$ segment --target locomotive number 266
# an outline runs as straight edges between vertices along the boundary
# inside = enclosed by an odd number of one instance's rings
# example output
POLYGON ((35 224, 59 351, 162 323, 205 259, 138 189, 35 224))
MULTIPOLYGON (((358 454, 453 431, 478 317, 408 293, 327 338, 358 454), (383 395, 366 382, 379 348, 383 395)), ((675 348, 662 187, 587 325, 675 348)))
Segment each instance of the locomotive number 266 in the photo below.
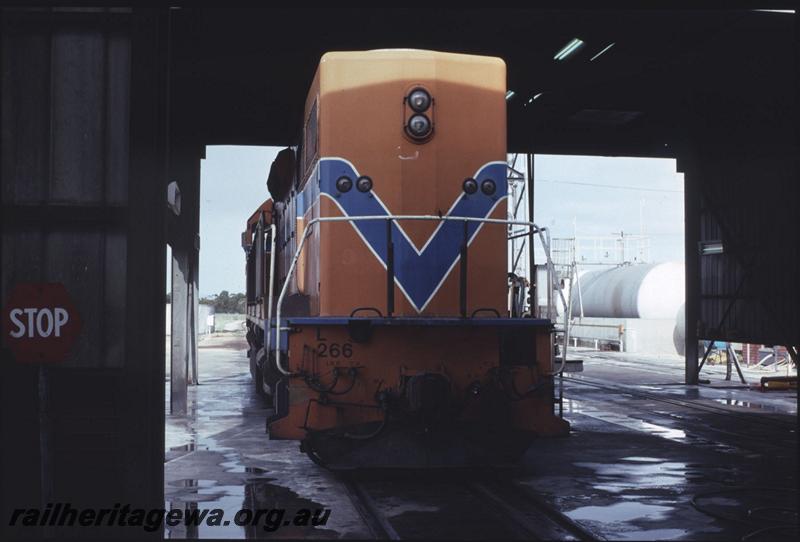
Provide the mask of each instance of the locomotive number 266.
POLYGON ((348 358, 352 357, 352 344, 347 342, 341 344, 337 343, 331 343, 319 342, 317 348, 318 358, 324 358, 328 357, 337 358, 341 357, 348 358))

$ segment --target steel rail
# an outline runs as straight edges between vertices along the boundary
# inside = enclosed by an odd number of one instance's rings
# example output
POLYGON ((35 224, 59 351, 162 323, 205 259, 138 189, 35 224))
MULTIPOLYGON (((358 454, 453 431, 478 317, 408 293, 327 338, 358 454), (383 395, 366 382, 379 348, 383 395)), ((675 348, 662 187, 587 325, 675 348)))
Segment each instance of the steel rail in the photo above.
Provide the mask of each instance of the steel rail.
POLYGON ((516 482, 509 482, 502 485, 479 482, 467 482, 467 487, 470 491, 479 496, 496 512, 507 517, 509 521, 504 523, 515 527, 520 533, 522 539, 547 540, 568 540, 572 539, 589 542, 600 540, 600 538, 562 512, 555 508, 531 490, 516 482), (501 493, 513 493, 513 495, 505 495, 501 493), (520 506, 523 501, 528 506, 520 506))
POLYGON ((728 409, 711 405, 701 404, 686 400, 676 398, 664 397, 660 395, 600 381, 590 379, 584 376, 570 377, 567 380, 574 384, 616 391, 623 391, 632 395, 647 399, 666 403, 715 414, 734 418, 757 424, 764 424, 783 429, 796 429, 795 422, 787 422, 771 417, 766 417, 740 412, 733 412, 728 409))
POLYGON ((386 517, 382 514, 373 500, 359 482, 349 477, 345 477, 342 481, 350 497, 351 502, 366 524, 374 538, 380 540, 401 540, 401 538, 386 517))

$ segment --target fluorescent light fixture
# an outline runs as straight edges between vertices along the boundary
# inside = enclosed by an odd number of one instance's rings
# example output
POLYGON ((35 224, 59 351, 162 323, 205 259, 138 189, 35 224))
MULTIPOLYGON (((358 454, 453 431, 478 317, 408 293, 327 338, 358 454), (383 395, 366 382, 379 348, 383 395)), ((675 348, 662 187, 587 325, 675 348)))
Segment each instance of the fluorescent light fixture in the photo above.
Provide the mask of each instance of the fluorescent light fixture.
POLYGON ((506 102, 515 96, 515 92, 512 90, 508 90, 505 96, 506 102))
POLYGON ((540 92, 529 98, 524 105, 525 106, 529 105, 530 104, 535 100, 542 96, 544 93, 545 92, 540 92))
POLYGON ((718 240, 713 241, 704 241, 699 243, 700 247, 700 251, 701 255, 709 255, 724 254, 724 249, 723 242, 718 240))
POLYGON ((610 49, 615 45, 614 41, 607 46, 599 52, 592 57, 591 56, 590 61, 593 61, 600 56, 610 49))
POLYGON ((583 46, 584 42, 578 38, 574 38, 565 46, 554 56, 554 60, 559 61, 566 59, 569 56, 573 54, 583 46))

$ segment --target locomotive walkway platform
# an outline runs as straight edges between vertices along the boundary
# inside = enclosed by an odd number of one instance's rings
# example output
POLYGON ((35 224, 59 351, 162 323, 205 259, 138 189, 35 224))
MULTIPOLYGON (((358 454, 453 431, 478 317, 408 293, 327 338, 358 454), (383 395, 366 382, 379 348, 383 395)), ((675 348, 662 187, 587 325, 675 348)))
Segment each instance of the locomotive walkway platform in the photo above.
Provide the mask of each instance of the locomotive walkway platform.
POLYGON ((573 425, 570 437, 538 441, 527 453, 519 469, 454 477, 439 473, 344 478, 320 468, 299 451, 295 441, 268 441, 264 429, 268 409, 256 395, 250 378, 244 337, 227 334, 209 337, 200 344, 199 386, 190 387, 188 416, 166 418, 165 508, 223 509, 228 519, 239 509, 285 509, 288 518, 300 509, 331 509, 325 526, 272 525, 266 520, 251 526, 213 525, 165 527, 166 538, 330 538, 447 539, 552 538, 628 540, 684 539, 701 540, 760 540, 793 539, 797 529, 797 391, 755 391, 724 379, 724 368, 710 367, 703 375, 712 385, 683 386, 683 362, 606 352, 576 352, 584 361, 584 371, 564 377, 564 416, 573 425))

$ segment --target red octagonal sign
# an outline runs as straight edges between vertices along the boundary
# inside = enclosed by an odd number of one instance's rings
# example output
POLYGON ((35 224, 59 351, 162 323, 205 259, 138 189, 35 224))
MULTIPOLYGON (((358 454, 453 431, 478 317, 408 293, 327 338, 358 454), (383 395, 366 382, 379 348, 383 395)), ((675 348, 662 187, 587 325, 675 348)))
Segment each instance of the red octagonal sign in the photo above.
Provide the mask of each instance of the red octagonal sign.
POLYGON ((76 339, 81 327, 81 320, 64 285, 60 283, 19 283, 12 289, 3 312, 2 330, 4 344, 13 352, 16 360, 22 362, 59 362, 64 360, 76 339))

